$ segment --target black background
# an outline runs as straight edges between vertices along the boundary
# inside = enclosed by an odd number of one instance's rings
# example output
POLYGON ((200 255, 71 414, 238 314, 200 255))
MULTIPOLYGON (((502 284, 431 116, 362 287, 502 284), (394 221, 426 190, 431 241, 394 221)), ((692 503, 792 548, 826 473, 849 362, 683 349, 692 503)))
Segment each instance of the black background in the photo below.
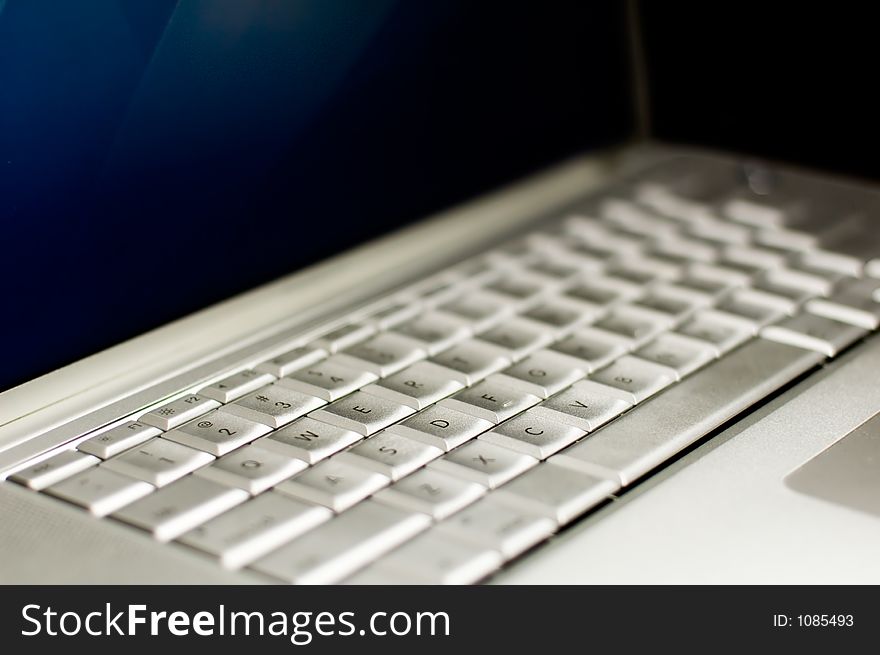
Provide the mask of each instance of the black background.
POLYGON ((654 134, 662 139, 732 150, 872 179, 880 179, 880 131, 878 127, 878 53, 876 8, 870 3, 763 2, 722 0, 710 2, 639 2, 652 100, 654 134))

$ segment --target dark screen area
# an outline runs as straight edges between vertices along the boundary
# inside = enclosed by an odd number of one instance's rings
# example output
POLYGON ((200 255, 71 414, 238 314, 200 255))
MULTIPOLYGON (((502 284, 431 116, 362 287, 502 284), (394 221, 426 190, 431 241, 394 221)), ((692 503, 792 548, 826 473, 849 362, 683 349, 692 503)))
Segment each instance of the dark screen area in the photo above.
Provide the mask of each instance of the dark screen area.
POLYGON ((876 9, 869 3, 778 3, 723 0, 719 2, 639 2, 653 114, 653 131, 658 138, 731 150, 871 179, 880 179, 880 130, 877 123, 876 63, 876 9))
POLYGON ((632 126, 622 3, 558 3, 345 1, 231 2, 94 0, 86 3, 10 0, 0 3, 0 209, 3 299, 1 390, 51 370, 527 174, 581 151, 612 143, 628 135, 632 126))

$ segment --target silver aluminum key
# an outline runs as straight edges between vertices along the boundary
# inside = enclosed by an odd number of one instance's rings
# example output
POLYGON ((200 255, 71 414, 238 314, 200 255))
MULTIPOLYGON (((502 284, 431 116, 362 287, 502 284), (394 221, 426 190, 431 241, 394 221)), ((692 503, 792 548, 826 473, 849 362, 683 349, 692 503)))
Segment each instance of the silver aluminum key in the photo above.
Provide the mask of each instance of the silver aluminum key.
POLYGON ((253 495, 259 494, 308 467, 306 462, 251 445, 247 446, 220 458, 210 465, 198 470, 193 474, 227 485, 242 489, 253 495))
POLYGON ((231 404, 224 406, 224 411, 246 419, 259 422, 274 428, 278 428, 311 411, 326 404, 324 400, 312 395, 307 394, 276 384, 272 384, 248 395, 231 404))
POLYGON ((347 509, 389 484, 390 480, 387 476, 333 458, 319 463, 293 478, 278 485, 275 490, 295 497, 327 507, 337 512, 347 509))
POLYGON ((111 457, 148 440, 161 432, 158 428, 135 421, 131 421, 105 431, 79 444, 78 450, 105 459, 111 457))
POLYGON ((11 475, 10 479, 34 490, 41 490, 99 463, 99 458, 72 450, 67 450, 29 466, 11 475))
POLYGON ((528 513, 497 501, 490 495, 439 523, 435 529, 440 532, 454 536, 461 540, 486 546, 500 552, 505 559, 512 559, 551 536, 556 530, 557 526, 555 521, 549 518, 528 513))
POLYGON ((495 488, 507 482, 537 464, 538 460, 532 457, 510 449, 477 439, 462 446, 429 464, 428 468, 445 472, 458 477, 473 481, 490 488, 495 488))
POLYGON ((534 298, 543 292, 548 288, 548 284, 544 281, 520 275, 513 275, 509 276, 505 276, 489 285, 485 288, 493 293, 502 295, 517 301, 524 302, 534 298))
POLYGON ((247 499, 249 495, 241 489, 231 488, 203 478, 188 476, 113 513, 114 518, 151 532, 156 539, 163 542, 169 541, 224 512, 247 499))
POLYGON ((416 411, 413 408, 381 397, 359 391, 349 396, 334 402, 322 409, 312 413, 310 417, 368 436, 377 432, 405 418, 416 411))
POLYGON ((496 424, 538 403, 541 399, 537 396, 497 382, 486 380, 457 393, 453 396, 440 402, 439 406, 446 407, 469 414, 496 424))
POLYGON ((350 363, 353 367, 367 371, 379 377, 385 377, 394 373, 427 356, 427 353, 416 340, 386 331, 343 351, 338 356, 339 361, 343 363, 350 363))
POLYGON ((575 426, 587 432, 593 431, 630 408, 633 404, 628 396, 606 386, 586 380, 577 383, 570 388, 545 401, 530 411, 536 415, 575 426))
POLYGON ((429 354, 435 354, 471 336, 472 330, 463 319, 433 311, 420 315, 409 321, 395 327, 393 332, 418 340, 429 354))
POLYGON ((575 332, 564 339, 555 343, 550 347, 552 351, 575 359, 579 365, 589 373, 606 365, 626 352, 630 342, 625 338, 618 335, 591 328, 584 328, 575 332))
POLYGON ((379 381, 364 388, 365 392, 407 405, 417 410, 422 409, 462 389, 464 385, 447 377, 445 369, 429 362, 419 362, 401 371, 379 381))
POLYGON ((278 385, 309 395, 318 397, 328 402, 336 400, 376 380, 376 374, 351 366, 346 366, 344 361, 338 355, 303 368, 278 381, 278 385))
POLYGON ((585 377, 589 371, 590 367, 563 356, 551 350, 542 350, 534 353, 520 362, 490 377, 487 382, 496 383, 518 389, 542 398, 547 398, 575 382, 585 377))
POLYGON ((215 459, 212 455, 156 436, 149 441, 104 462, 102 466, 114 471, 149 483, 160 488, 209 463, 215 459))
POLYGON ((322 348, 331 353, 336 353, 355 344, 367 338, 376 332, 376 326, 369 324, 347 324, 334 329, 312 343, 310 346, 322 348))
POLYGON ((638 295, 637 287, 611 278, 599 278, 583 281, 565 291, 566 296, 582 303, 586 303, 598 309, 603 309, 632 298, 638 295))
POLYGON ((491 344, 505 349, 509 357, 514 361, 518 361, 533 351, 546 345, 553 340, 553 334, 533 324, 532 322, 517 318, 511 318, 489 330, 478 335, 479 340, 487 342, 491 344))
POLYGON ((765 327, 761 332, 761 336, 767 339, 820 352, 829 357, 837 355, 840 351, 866 335, 868 331, 860 327, 808 313, 802 313, 792 318, 786 319, 776 324, 765 327))
POLYGON ((654 394, 677 381, 678 377, 676 371, 666 366, 659 365, 634 356, 625 356, 620 358, 607 367, 590 375, 590 380, 624 392, 628 395, 626 399, 633 403, 637 403, 654 394))
POLYGON ((355 443, 363 438, 361 434, 308 417, 303 417, 263 438, 256 441, 253 445, 287 456, 301 459, 309 464, 313 464, 355 443))
POLYGON ((773 322, 795 309, 796 303, 781 297, 750 289, 741 289, 724 298, 716 304, 715 309, 723 312, 749 320, 757 327, 763 326, 773 322))
POLYGON ((387 431, 402 435, 436 447, 446 451, 450 450, 473 438, 492 427, 493 423, 468 414, 436 405, 420 412, 400 423, 389 427, 387 431))
POLYGON ((482 341, 472 339, 458 344, 433 357, 430 361, 447 369, 445 373, 450 379, 454 379, 466 386, 472 385, 493 373, 510 365, 511 361, 504 349, 498 347, 482 341))
POLYGON ((709 343, 674 333, 664 333, 635 352, 638 357, 673 369, 679 378, 689 374, 717 357, 719 353, 718 349, 709 343))
POLYGON ((521 316, 532 321, 543 329, 559 336, 596 317, 599 312, 589 306, 560 298, 556 298, 545 302, 525 312, 521 316))
POLYGON ((239 569, 326 521, 334 515, 328 508, 302 502, 279 493, 270 491, 240 505, 183 535, 179 540, 183 543, 218 557, 222 566, 228 569, 239 569))
POLYGON ((712 310, 706 310, 699 313, 683 324, 677 327, 676 332, 711 344, 718 350, 719 354, 724 354, 752 337, 756 332, 754 324, 750 321, 712 310))
POLYGON ((467 321, 475 331, 481 331, 487 329, 513 313, 515 306, 502 297, 483 291, 473 291, 438 307, 440 311, 456 316, 467 321))
POLYGON ((501 446, 543 460, 577 441, 585 435, 586 431, 578 427, 553 420, 529 410, 481 435, 477 439, 501 446))
POLYGON ((848 280, 840 283, 829 298, 811 300, 806 306, 807 311, 813 314, 848 323, 870 330, 874 330, 880 327, 880 283, 877 279, 866 278, 848 280))
POLYGON ((507 504, 517 510, 531 512, 551 519, 560 525, 564 525, 604 500, 611 494, 619 489, 619 484, 611 480, 593 476, 579 471, 570 470, 551 461, 540 464, 493 494, 492 499, 497 502, 507 504))
POLYGON ((102 467, 93 467, 47 488, 45 492, 85 508, 94 515, 101 517, 113 512, 153 491, 154 487, 146 482, 130 478, 102 467))
POLYGON ((636 308, 631 305, 623 305, 612 309, 610 313, 594 323, 592 327, 623 338, 628 339, 630 348, 634 348, 648 341, 661 332, 669 328, 675 321, 671 318, 657 312, 636 308))
POLYGON ((375 471, 395 480, 402 478, 442 455, 444 451, 439 448, 388 431, 384 431, 369 438, 351 449, 336 456, 335 460, 353 464, 361 468, 375 471))
POLYGON ((329 584, 336 583, 427 528, 431 521, 426 515, 392 507, 372 501, 365 501, 251 564, 257 571, 289 583, 308 584, 329 584))
POLYGON ((275 377, 279 378, 285 376, 293 371, 316 363, 327 356, 328 352, 325 349, 301 346, 281 354, 257 366, 256 370, 268 373, 275 377))
POLYGON ((223 455, 270 432, 272 428, 262 423, 258 423, 226 412, 221 409, 205 415, 163 435, 166 439, 210 453, 215 456, 223 455))
POLYGON ((410 475, 377 493, 374 498, 379 501, 398 507, 424 513, 438 520, 451 515, 475 501, 486 493, 486 486, 433 469, 425 468, 410 475))
POLYGON ((267 372, 263 372, 258 370, 248 369, 229 376, 213 384, 203 388, 199 391, 200 395, 216 400, 222 403, 228 403, 250 392, 258 389, 274 381, 275 376, 267 372))
POLYGON ((682 291, 678 293, 673 285, 667 285, 663 287, 656 287, 650 290, 643 296, 632 303, 636 307, 658 312, 678 320, 691 313, 701 306, 705 306, 708 301, 704 299, 699 299, 682 291))
POLYGON ((502 563, 502 556, 492 548, 463 541, 439 531, 432 529, 416 537, 377 561, 371 568, 403 576, 410 583, 454 585, 473 584, 499 568, 502 563))
POLYGON ((142 415, 138 420, 142 422, 164 430, 172 429, 220 406, 218 401, 196 394, 190 394, 153 410, 142 415))

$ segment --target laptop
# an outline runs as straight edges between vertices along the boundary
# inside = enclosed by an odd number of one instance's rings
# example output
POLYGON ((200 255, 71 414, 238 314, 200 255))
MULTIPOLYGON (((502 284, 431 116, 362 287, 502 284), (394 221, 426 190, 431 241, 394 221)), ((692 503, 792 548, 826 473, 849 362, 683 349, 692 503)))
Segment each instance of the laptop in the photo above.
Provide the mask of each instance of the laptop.
POLYGON ((880 340, 880 275, 877 188, 793 166, 654 142, 644 128, 644 72, 632 15, 621 2, 546 7, 463 3, 110 3, 53 7, 11 0, 0 4, 0 85, 8 92, 3 107, 4 356, 0 382, 0 579, 4 583, 350 584, 841 583, 880 582, 875 546, 880 540, 880 340))

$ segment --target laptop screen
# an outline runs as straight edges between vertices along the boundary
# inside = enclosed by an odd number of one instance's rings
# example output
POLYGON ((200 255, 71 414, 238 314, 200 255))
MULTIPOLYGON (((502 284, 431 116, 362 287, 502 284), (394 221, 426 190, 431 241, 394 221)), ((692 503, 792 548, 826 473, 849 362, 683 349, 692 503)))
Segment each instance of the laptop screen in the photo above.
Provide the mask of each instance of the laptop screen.
POLYGON ((409 2, 380 0, 370 2, 270 1, 241 3, 175 0, 46 3, 30 0, 0 0, 0 225, 4 306, 0 391, 10 387, 537 170, 573 154, 618 141, 629 133, 631 122, 622 3, 409 2))

